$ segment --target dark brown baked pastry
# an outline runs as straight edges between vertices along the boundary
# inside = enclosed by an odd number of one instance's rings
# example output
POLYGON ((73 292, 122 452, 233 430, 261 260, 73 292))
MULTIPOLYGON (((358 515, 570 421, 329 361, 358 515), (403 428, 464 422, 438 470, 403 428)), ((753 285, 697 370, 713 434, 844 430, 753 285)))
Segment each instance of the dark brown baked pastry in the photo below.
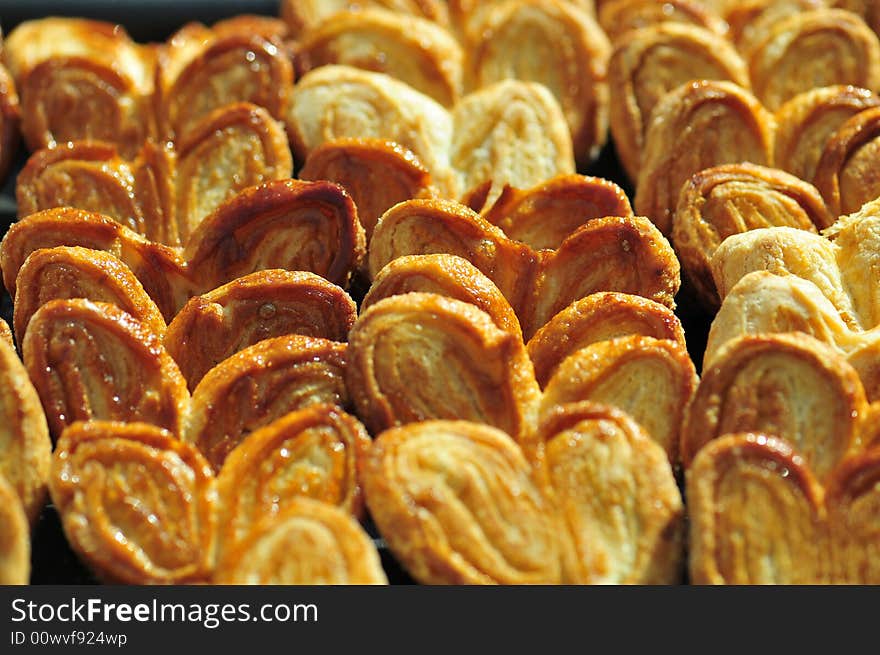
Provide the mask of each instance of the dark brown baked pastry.
POLYGON ((193 393, 183 437, 203 453, 215 470, 219 471, 228 454, 252 432, 295 410, 321 403, 347 406, 349 397, 345 384, 346 344, 300 335, 289 335, 261 341, 233 355, 209 371, 202 379, 193 393))
POLYGON ((766 166, 771 164, 775 120, 748 91, 730 82, 722 81, 697 81, 684 84, 664 95, 653 111, 651 123, 646 134, 634 205, 637 214, 649 217, 665 235, 672 229, 672 218, 682 185, 698 171, 725 163, 749 162, 766 166))
POLYGON ((68 427, 59 441, 54 455, 50 488, 52 499, 61 516, 63 527, 70 545, 103 581, 134 584, 176 584, 208 581, 211 572, 215 526, 216 489, 211 469, 195 448, 152 424, 91 421, 68 427))
POLYGON ((607 0, 602 2, 598 12, 599 23, 613 44, 628 31, 647 27, 666 22, 689 24, 707 29, 722 37, 728 33, 728 24, 711 7, 698 0, 666 0, 662 2, 655 0, 607 0))
POLYGON ((323 20, 337 12, 355 10, 359 8, 375 7, 384 8, 405 14, 427 18, 445 25, 448 19, 446 3, 440 0, 281 0, 280 14, 287 24, 293 37, 297 37, 312 28, 323 20))
POLYGON ((345 341, 357 315, 355 303, 341 288, 312 273, 271 269, 257 272, 237 279, 208 293, 192 298, 169 325, 164 338, 165 347, 178 364, 191 392, 207 372, 222 361, 245 348, 266 339, 292 334, 324 338, 336 341, 345 341))
POLYGON ((0 585, 27 585, 30 580, 31 557, 30 526, 21 502, 14 487, 0 473, 0 585))
POLYGON ((430 293, 409 293, 380 300, 360 315, 351 332, 347 380, 358 414, 373 434, 397 425, 433 419, 460 419, 482 422, 499 428, 518 440, 532 429, 540 391, 520 336, 497 327, 489 315, 469 303, 430 293))
POLYGON ((4 180, 10 168, 19 140, 19 128, 21 113, 18 96, 14 82, 4 66, 0 63, 0 181, 4 180))
POLYGON ((682 187, 672 222, 672 240, 686 276, 705 307, 715 310, 720 302, 712 280, 710 262, 713 254, 724 239, 731 235, 765 227, 787 226, 815 232, 829 226, 834 220, 818 191, 811 185, 781 170, 745 163, 728 164, 703 170, 691 177, 682 187))
POLYGON ((364 487, 368 508, 383 538, 398 559, 418 582, 429 584, 551 584, 560 582, 560 553, 557 523, 550 506, 532 478, 532 470, 519 448, 505 433, 486 425, 461 421, 426 421, 385 431, 373 444, 364 469, 364 487))
POLYGON ((40 396, 52 435, 57 438, 66 426, 78 421, 94 419, 150 423, 167 429, 174 434, 180 434, 189 399, 186 384, 177 367, 162 345, 160 336, 115 305, 81 299, 50 300, 33 314, 22 341, 24 365, 40 396))
POLYGON ((556 407, 545 418, 537 432, 531 458, 548 491, 548 496, 561 520, 563 543, 563 582, 567 584, 672 584, 680 581, 683 561, 684 507, 673 473, 664 453, 631 418, 611 407, 585 402, 556 407))
POLYGON ((308 498, 297 497, 291 500, 285 510, 265 518, 249 534, 218 561, 213 580, 215 584, 296 585, 383 585, 388 583, 375 545, 363 528, 347 513, 333 505, 308 498))
POLYGON ((626 34, 617 41, 610 60, 608 73, 611 98, 610 126, 616 149, 629 178, 634 181, 638 178, 646 144, 646 136, 654 109, 665 93, 693 80, 729 80, 745 88, 749 85, 747 66, 731 44, 711 30, 693 25, 671 22, 662 22, 626 34))
POLYGON ((371 238, 373 230, 381 215, 397 203, 411 199, 435 196, 430 174, 414 153, 393 142, 380 139, 352 138, 341 138, 321 144, 310 153, 299 173, 299 178, 305 180, 327 180, 342 185, 351 196, 357 209, 358 218, 365 231, 367 242, 371 238))
POLYGON ((438 254, 400 256, 393 260, 380 270, 360 305, 361 313, 383 298, 414 292, 436 293, 472 304, 488 314, 497 327, 521 337, 522 332, 516 315, 509 303, 497 286, 468 261, 456 255, 438 254))

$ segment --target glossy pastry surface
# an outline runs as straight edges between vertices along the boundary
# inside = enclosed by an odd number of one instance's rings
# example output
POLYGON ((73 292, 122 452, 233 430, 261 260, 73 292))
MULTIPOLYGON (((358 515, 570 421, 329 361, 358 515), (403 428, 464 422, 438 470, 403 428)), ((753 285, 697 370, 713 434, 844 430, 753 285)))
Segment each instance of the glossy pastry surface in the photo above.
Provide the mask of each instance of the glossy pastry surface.
POLYGON ((721 16, 716 13, 711 6, 698 0, 668 0, 662 3, 655 0, 605 0, 598 9, 598 21, 613 43, 617 41, 628 31, 647 27, 664 22, 671 22, 687 24, 705 28, 719 35, 727 35, 728 26, 721 16))
POLYGON ((337 12, 355 10, 359 8, 372 7, 383 8, 397 12, 430 19, 444 25, 448 18, 446 3, 440 0, 281 0, 280 15, 288 25, 294 37, 312 28, 326 18, 337 12))
POLYGON ((30 527, 29 522, 15 488, 0 475, 0 585, 26 585, 30 583, 31 565, 31 550, 30 527))

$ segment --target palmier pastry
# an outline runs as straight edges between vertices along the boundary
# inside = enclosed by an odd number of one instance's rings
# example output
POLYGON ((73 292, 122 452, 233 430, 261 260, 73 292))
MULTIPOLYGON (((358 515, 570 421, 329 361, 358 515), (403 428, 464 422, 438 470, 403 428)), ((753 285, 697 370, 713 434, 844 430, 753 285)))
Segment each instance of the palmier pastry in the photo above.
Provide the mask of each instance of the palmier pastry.
POLYGON ((549 491, 549 496, 572 545, 563 551, 563 582, 570 584, 671 584, 680 581, 683 559, 684 507, 673 473, 664 453, 631 418, 610 407, 586 402, 556 407, 543 421, 537 433, 533 459, 549 491))
POLYGON ((29 149, 36 150, 69 141, 92 139, 115 143, 124 157, 133 157, 150 131, 149 99, 153 91, 155 63, 155 49, 135 44, 119 25, 81 19, 53 17, 25 22, 16 27, 7 37, 4 49, 6 62, 16 82, 22 103, 22 131, 29 149))
POLYGON ((880 400, 880 329, 876 328, 865 332, 853 329, 845 323, 836 309, 814 283, 792 275, 781 276, 765 271, 755 271, 746 275, 730 290, 711 325, 703 361, 705 366, 709 366, 723 345, 740 335, 776 332, 804 332, 835 348, 843 355, 858 373, 869 401, 880 400))
POLYGON ((873 90, 880 88, 880 43, 876 34, 856 15, 848 11, 832 9, 818 9, 811 11, 796 12, 771 24, 765 37, 750 50, 749 69, 753 91, 768 109, 776 110, 786 101, 799 93, 813 88, 837 84, 848 84, 873 90))
MULTIPOLYGON (((501 4, 508 2, 510 0, 447 0, 449 11, 449 21, 453 30, 462 42, 466 45, 473 47, 479 42, 482 36, 479 30, 481 24, 487 14, 501 4)), ((594 0, 561 0, 566 4, 590 17, 595 18, 596 8, 594 0)))
POLYGON ((14 82, 12 78, 4 67, 0 63, 0 182, 4 181, 10 168, 19 140, 20 105, 14 82))
POLYGON ((288 25, 294 38, 311 29, 326 18, 340 11, 350 11, 362 7, 380 7, 400 13, 423 17, 445 25, 448 19, 446 3, 441 0, 302 0, 281 0, 280 15, 288 25))
POLYGON ((561 174, 570 174, 575 172, 571 137, 560 106, 550 92, 541 84, 511 79, 493 84, 466 96, 454 109, 450 160, 461 180, 459 187, 467 193, 484 184, 491 184, 485 204, 492 204, 505 186, 527 188, 561 174))
POLYGON ((852 456, 836 467, 824 488, 802 456, 785 441, 761 434, 734 434, 719 439, 702 450, 688 473, 687 494, 691 519, 690 558, 691 579, 698 584, 878 584, 880 575, 874 555, 877 535, 877 493, 880 476, 880 450, 875 449, 852 456))
POLYGON ((813 186, 783 171, 745 163, 729 164, 700 171, 690 178, 682 187, 673 219, 672 240, 687 277, 704 306, 714 309, 720 303, 712 281, 710 263, 711 257, 722 241, 730 235, 764 227, 787 226, 815 232, 828 226, 834 221, 818 191, 813 186))
MULTIPOLYGON (((0 421, 0 479, 5 478, 17 496, 30 523, 35 523, 44 504, 51 460, 52 446, 40 399, 28 375, 13 346, 2 341, 0 347, 0 421)), ((0 502, 0 506, 7 506, 7 502, 0 502)))
POLYGON ((284 129, 265 109, 246 103, 238 103, 216 109, 208 114, 192 127, 177 144, 176 191, 176 212, 180 240, 184 244, 202 220, 224 202, 246 188, 262 183, 291 177, 293 164, 284 129))
POLYGON ((617 152, 629 178, 634 181, 638 177, 653 110, 664 94, 691 80, 729 80, 743 87, 749 87, 748 72, 745 64, 732 46, 715 32, 697 26, 671 22, 664 22, 627 33, 617 41, 609 65, 609 86, 611 90, 611 106, 610 125, 617 152))
POLYGON ((184 434, 184 439, 197 446, 218 472, 228 454, 251 432, 291 412, 313 404, 325 403, 346 406, 349 398, 345 383, 346 344, 299 335, 289 335, 261 341, 233 355, 209 371, 202 379, 194 391, 184 434))
POLYGON ((501 228, 508 237, 525 243, 534 249, 555 249, 574 231, 590 220, 608 216, 632 216, 633 212, 626 194, 617 184, 605 179, 578 175, 561 175, 524 191, 506 186, 492 206, 483 211, 482 217, 501 228))
POLYGON ((745 58, 774 30, 774 23, 797 13, 824 8, 829 5, 823 0, 739 0, 730 3, 723 14, 729 28, 728 37, 745 58))
POLYGON ((428 584, 551 584, 560 582, 560 550, 557 524, 547 501, 532 478, 530 466, 517 445, 504 433, 487 425, 462 421, 427 421, 385 431, 373 444, 364 469, 364 487, 368 508, 380 532, 395 555, 417 581, 428 584))
POLYGON ((33 314, 22 342, 25 367, 40 396, 52 434, 57 437, 66 426, 76 421, 94 419, 148 422, 179 435, 189 398, 185 382, 173 360, 162 346, 161 338, 129 314, 114 305, 82 299, 48 301, 33 314))
POLYGON ((91 421, 68 427, 59 441, 54 455, 50 485, 52 499, 61 516, 63 528, 71 546, 103 581, 136 584, 176 584, 207 581, 212 566, 216 497, 214 479, 209 465, 193 447, 177 439, 170 433, 151 424, 91 421))
POLYGON ((333 64, 346 65, 387 74, 402 81, 446 107, 454 105, 462 93, 463 54, 460 45, 451 34, 431 20, 381 9, 364 8, 364 10, 338 12, 328 17, 308 31, 296 45, 297 64, 302 73, 324 65, 333 64))
POLYGON ((347 66, 326 65, 305 74, 295 86, 287 122, 293 144, 300 159, 306 159, 312 150, 326 142, 345 137, 378 138, 393 141, 413 152, 429 171, 439 190, 448 197, 458 197, 456 182, 450 170, 448 150, 452 135, 452 117, 442 105, 407 85, 385 74, 370 72, 347 66))
POLYGON ((435 293, 473 304, 491 317, 496 326, 513 334, 521 336, 521 329, 516 315, 507 300, 491 280, 465 259, 455 255, 439 254, 401 256, 393 260, 380 270, 360 306, 362 312, 384 298, 415 292, 435 293))
POLYGON ((268 516, 260 523, 235 547, 219 560, 213 581, 218 584, 293 585, 384 585, 388 583, 376 548, 369 536, 356 520, 339 508, 321 501, 298 497, 291 499, 287 507, 276 515, 268 516))
POLYGON ((561 311, 536 332, 527 344, 527 350, 535 368, 536 379, 543 388, 561 363, 571 354, 594 343, 631 335, 639 335, 665 340, 672 340, 685 347, 685 335, 679 318, 667 307, 654 301, 636 295, 614 292, 596 292, 576 301, 561 311))
POLYGON ((679 86, 662 97, 652 114, 652 119, 646 135, 634 206, 637 213, 649 217, 665 235, 672 229, 672 220, 681 187, 691 176, 701 170, 722 164, 746 161, 759 165, 771 165, 775 120, 748 91, 730 82, 722 81, 696 81, 679 86))
POLYGON ((357 420, 334 405, 316 405, 288 414, 252 433, 232 452, 224 463, 218 478, 219 510, 219 549, 224 552, 241 540, 261 519, 278 516, 298 497, 307 497, 337 506, 356 517, 362 513, 363 503, 358 470, 372 443, 365 429, 357 420))
POLYGON ((704 28, 723 36, 728 32, 728 27, 724 20, 709 7, 698 0, 666 0, 662 3, 655 0, 608 0, 602 3, 598 13, 598 22, 613 43, 628 31, 647 27, 664 22, 672 22, 689 24, 704 28))
POLYGON ((849 118, 866 109, 880 106, 880 98, 871 91, 856 87, 839 85, 818 88, 796 95, 779 108, 776 113, 777 127, 774 146, 774 165, 806 181, 814 181, 817 165, 828 140, 849 118))
POLYGON ((520 438, 532 428, 540 391, 534 379, 533 369, 520 337, 497 327, 489 315, 468 303, 434 294, 416 292, 382 299, 360 315, 351 333, 347 381, 359 415, 373 434, 396 425, 437 418, 459 418, 487 423, 505 431, 514 438, 520 438))
POLYGON ((30 562, 31 558, 30 527, 21 502, 15 488, 0 475, 0 585, 27 585, 30 580, 30 562))
POLYGON ((2 341, 10 346, 15 350, 15 343, 12 331, 8 324, 4 319, 0 319, 0 341, 2 341))
POLYGON ((325 338, 335 341, 345 341, 356 317, 356 303, 340 288, 313 273, 273 269, 260 271, 237 279, 208 293, 192 298, 169 325, 164 341, 165 347, 178 364, 192 391, 211 368, 237 352, 264 339, 293 334, 325 338))
POLYGON ((682 427, 681 456, 684 465, 688 467, 699 450, 710 441, 724 434, 747 431, 763 432, 786 440, 800 452, 818 477, 824 480, 847 454, 858 448, 859 420, 868 407, 863 388, 856 371, 831 347, 804 333, 745 335, 727 342, 717 353, 703 375, 682 427))
POLYGON ((14 301, 14 325, 16 337, 21 343, 30 319, 36 310, 47 302, 54 299, 81 298, 115 304, 143 324, 146 329, 160 336, 165 332, 165 322, 159 310, 130 269, 116 257, 106 252, 77 247, 60 246, 53 248, 36 250, 30 254, 19 271, 16 282, 16 292, 14 301))
POLYGON ((557 99, 570 130, 575 157, 584 166, 596 157, 605 141, 608 122, 608 88, 606 77, 610 45, 605 34, 590 15, 561 0, 510 0, 486 8, 473 28, 479 39, 470 55, 470 71, 473 87, 478 89, 508 78, 538 82, 546 86, 557 99))
POLYGON ((831 0, 828 4, 833 7, 847 10, 852 12, 858 14, 875 33, 880 33, 880 5, 874 0, 831 0))
POLYGON ((568 356, 559 366, 547 384, 542 400, 541 413, 545 417, 556 407, 563 404, 588 400, 617 407, 632 417, 645 429, 646 433, 664 449, 670 461, 676 462, 681 426, 685 413, 698 382, 696 372, 684 346, 676 341, 658 339, 636 335, 631 335, 592 344, 568 356))
POLYGON ((396 143, 380 139, 342 138, 321 144, 311 152, 299 173, 299 178, 305 180, 328 180, 341 185, 351 196, 357 209, 358 218, 365 231, 366 239, 370 239, 375 226, 382 214, 396 204, 414 198, 431 197, 435 194, 430 173, 412 152, 396 143))

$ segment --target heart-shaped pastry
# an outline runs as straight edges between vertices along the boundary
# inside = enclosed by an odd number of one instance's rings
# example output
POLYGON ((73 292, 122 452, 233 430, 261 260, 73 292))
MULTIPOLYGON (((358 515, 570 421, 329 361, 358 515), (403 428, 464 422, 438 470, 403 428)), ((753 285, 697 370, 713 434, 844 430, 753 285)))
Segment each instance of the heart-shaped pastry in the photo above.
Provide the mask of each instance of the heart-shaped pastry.
POLYGON ((14 487, 0 473, 0 585, 26 585, 30 583, 31 555, 30 526, 21 502, 14 487))
POLYGON ((774 24, 794 14, 826 7, 833 4, 820 0, 715 0, 716 11, 720 10, 724 19, 728 25, 728 37, 743 57, 748 61, 753 50, 760 45, 775 29, 774 24), (725 6, 719 8, 720 3, 725 6))
POLYGON ((698 26, 720 35, 726 35, 728 27, 724 20, 716 13, 711 5, 697 0, 668 0, 664 3, 659 3, 653 0, 603 0, 598 8, 598 22, 615 46, 622 39, 623 35, 632 30, 650 27, 657 24, 668 23, 679 23, 698 26))
POLYGON ((296 38, 336 12, 366 7, 383 7, 404 14, 419 16, 433 20, 444 26, 448 21, 448 15, 446 3, 440 0, 330 0, 281 0, 280 14, 288 26, 292 37, 296 38))
MULTIPOLYGON (((462 43, 469 47, 473 47, 481 41, 482 35, 479 29, 485 18, 486 14, 509 0, 447 0, 449 19, 450 27, 462 43)), ((596 3, 592 0, 562 0, 563 3, 591 17, 595 17, 596 3)), ((554 5, 559 3, 555 0, 551 0, 554 5)))

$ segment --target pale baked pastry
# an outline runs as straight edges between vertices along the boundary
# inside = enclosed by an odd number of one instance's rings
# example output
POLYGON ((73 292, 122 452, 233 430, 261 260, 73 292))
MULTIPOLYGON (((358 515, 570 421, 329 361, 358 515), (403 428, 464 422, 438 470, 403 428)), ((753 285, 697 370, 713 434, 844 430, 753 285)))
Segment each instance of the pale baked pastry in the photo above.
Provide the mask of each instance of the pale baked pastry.
POLYGON ((436 194, 430 173, 413 152, 396 143, 380 139, 356 138, 341 138, 321 144, 310 153, 298 175, 301 180, 327 180, 342 185, 351 196, 357 209, 357 216, 364 229, 367 242, 371 238, 373 230, 382 214, 396 204, 414 198, 431 197, 436 194))
POLYGON ((561 363, 571 354, 594 343, 631 335, 640 335, 657 339, 672 340, 686 347, 685 335, 680 321, 673 311, 664 305, 640 296, 616 292, 597 292, 575 301, 557 314, 534 334, 527 344, 527 350, 535 368, 536 379, 543 388, 561 363))
POLYGON ((561 523, 563 539, 563 584, 672 584, 680 582, 683 562, 684 507, 672 470, 662 449, 627 415, 608 406, 585 402, 557 406, 543 420, 536 435, 532 459, 561 523))
POLYGON ((149 101, 154 88, 155 48, 135 44, 119 25, 83 19, 51 17, 21 23, 7 35, 4 46, 4 59, 15 81, 21 98, 22 112, 21 128, 28 148, 33 150, 82 139, 100 140, 116 144, 124 156, 132 158, 151 131, 149 101))
POLYGON ((0 474, 0 585, 26 585, 30 582, 31 556, 30 526, 21 502, 14 488, 0 474))
POLYGON ((759 101, 746 90, 730 82, 722 81, 697 81, 686 83, 663 96, 653 111, 651 123, 647 131, 634 204, 635 212, 650 218, 665 235, 672 229, 672 217, 682 185, 694 174, 701 170, 722 164, 746 161, 759 165, 771 165, 775 120, 759 101))
POLYGON ((728 80, 748 89, 749 81, 747 67, 732 45, 717 33, 695 25, 671 22, 663 22, 627 33, 617 41, 610 59, 608 75, 611 94, 610 126, 617 153, 629 178, 635 182, 638 178, 646 145, 646 136, 655 108, 666 93, 691 80, 728 80))
POLYGON ((129 267, 116 257, 106 252, 78 247, 59 246, 52 248, 35 250, 27 258, 18 273, 13 306, 14 327, 17 340, 22 342, 32 315, 46 302, 56 299, 81 298, 114 304, 140 322, 148 330, 159 336, 165 332, 165 322, 158 308, 146 292, 129 267))
POLYGON ((291 334, 325 338, 335 341, 345 341, 357 315, 355 303, 341 288, 312 273, 274 269, 260 271, 237 279, 210 292, 192 298, 175 317, 164 336, 164 346, 177 363, 192 392, 208 371, 222 361, 245 348, 265 339, 291 334))
POLYGON ((576 351, 563 360, 547 383, 541 403, 541 416, 548 416, 557 406, 587 400, 619 408, 635 420, 655 442, 661 446, 671 462, 677 462, 681 427, 684 416, 698 383, 698 378, 685 346, 675 341, 637 335, 631 335, 594 343, 576 351))
POLYGON ((358 414, 374 435, 393 426, 432 419, 461 419, 481 422, 497 427, 518 440, 532 429, 540 393, 533 371, 520 336, 497 327, 489 315, 469 303, 430 293, 414 292, 382 299, 360 315, 350 335, 347 381, 358 414))
POLYGON ((295 54, 299 73, 304 74, 317 67, 330 64, 346 65, 386 74, 398 79, 446 107, 452 107, 462 95, 464 54, 461 47, 452 35, 436 23, 428 19, 376 8, 366 8, 358 11, 343 11, 332 14, 305 32, 295 46, 295 54))
POLYGON ((21 115, 19 101, 14 82, 4 66, 0 63, 0 181, 4 181, 9 170, 19 141, 19 127, 21 115))
POLYGON ((534 249, 555 249, 574 231, 592 219, 610 216, 633 216, 633 211, 625 192, 615 183, 601 178, 579 175, 560 175, 529 189, 505 187, 493 204, 481 212, 482 217, 500 228, 508 237, 525 243, 534 249))
POLYGON ((820 480, 825 480, 844 457, 859 447, 859 421, 868 406, 858 374, 833 348, 803 333, 744 335, 727 342, 717 353, 703 375, 682 427, 681 458, 685 467, 689 466, 701 448, 712 440, 729 433, 752 431, 767 433, 788 441, 805 459, 820 480))
POLYGON ((215 482, 210 467, 196 449, 158 427, 141 423, 92 421, 69 426, 61 436, 54 454, 50 490, 69 544, 102 581, 135 584, 175 584, 205 582, 209 578, 213 562, 216 502, 215 482))
POLYGON ((838 84, 847 84, 872 90, 880 89, 880 43, 877 36, 859 16, 848 11, 825 8, 795 13, 772 23, 763 38, 749 50, 749 70, 753 92, 769 110, 776 110, 786 101, 798 94, 812 88, 838 84))
POLYGON ((349 397, 345 382, 347 344, 301 335, 287 335, 261 341, 231 356, 212 369, 203 377, 193 393, 182 437, 201 451, 216 471, 220 470, 228 454, 252 432, 291 412, 313 404, 326 403, 342 406, 348 405, 349 397))
POLYGON ((562 0, 509 0, 502 3, 491 3, 482 10, 472 29, 479 37, 468 54, 468 72, 473 89, 479 89, 508 78, 537 82, 547 87, 557 99, 569 128, 576 160, 584 166, 596 158, 607 137, 609 92, 606 76, 610 46, 607 37, 591 15, 562 0))
POLYGON ((558 526, 550 506, 532 477, 531 468, 518 446, 502 431, 486 425, 461 421, 426 421, 388 430, 375 439, 364 468, 364 489, 371 516, 392 552, 418 582, 429 584, 553 584, 561 581, 558 526))
POLYGON ((66 426, 76 421, 95 419, 147 422, 167 429, 174 434, 180 434, 189 399, 186 384, 175 363, 162 345, 160 336, 115 305, 82 299, 50 300, 33 314, 21 344, 25 366, 42 402, 51 432, 56 439, 66 426))
POLYGON ((745 163, 728 164, 703 170, 693 176, 682 186, 672 224, 672 241, 686 276, 703 305, 712 309, 717 308, 719 301, 712 279, 710 263, 712 256, 722 241, 730 235, 765 227, 786 226, 815 232, 829 226, 834 220, 818 191, 810 184, 781 170, 745 163))
POLYGON ((371 444, 370 437, 360 423, 337 406, 319 404, 290 413, 253 432, 231 452, 221 469, 217 481, 219 501, 218 510, 218 552, 224 553, 241 541, 261 520, 279 516, 296 498, 307 497, 336 506, 356 517, 362 515, 363 503, 359 470, 371 444))
POLYGON ((348 514, 335 506, 319 501, 300 497, 292 499, 284 510, 263 520, 249 534, 218 561, 212 581, 217 584, 294 585, 384 585, 388 583, 376 546, 362 527, 348 514))
POLYGON ((297 37, 336 12, 355 10, 359 8, 376 7, 388 9, 396 12, 430 19, 442 25, 448 22, 448 11, 444 0, 281 0, 280 14, 287 24, 293 37, 297 37))
POLYGON ((457 172, 460 182, 458 187, 466 196, 482 184, 491 184, 486 203, 491 205, 506 185, 525 189, 561 174, 570 174, 576 172, 571 135, 558 102, 546 87, 538 83, 509 79, 497 82, 465 96, 455 107, 452 115, 453 129, 449 154, 451 165, 457 172))
POLYGON ((774 23, 795 14, 827 7, 825 0, 737 0, 730 2, 723 16, 729 27, 728 36, 742 55, 747 58, 751 51, 765 39, 774 29, 774 23))
POLYGON ((795 96, 782 105, 776 112, 777 127, 774 144, 774 162, 777 167, 787 171, 804 180, 810 182, 814 180, 817 165, 828 140, 849 118, 866 109, 880 106, 880 98, 870 90, 846 85, 815 88, 795 96))
POLYGON ((699 0, 608 0, 601 3, 598 13, 598 22, 613 44, 628 31, 647 27, 664 22, 673 22, 693 25, 707 29, 722 37, 728 33, 728 25, 713 9, 699 0))
POLYGON ((507 300, 494 283, 467 260, 459 256, 446 254, 428 254, 424 255, 408 255, 395 258, 379 271, 359 306, 362 313, 381 299, 411 292, 421 292, 434 293, 472 304, 488 314, 497 327, 521 337, 521 330, 518 318, 507 300))

